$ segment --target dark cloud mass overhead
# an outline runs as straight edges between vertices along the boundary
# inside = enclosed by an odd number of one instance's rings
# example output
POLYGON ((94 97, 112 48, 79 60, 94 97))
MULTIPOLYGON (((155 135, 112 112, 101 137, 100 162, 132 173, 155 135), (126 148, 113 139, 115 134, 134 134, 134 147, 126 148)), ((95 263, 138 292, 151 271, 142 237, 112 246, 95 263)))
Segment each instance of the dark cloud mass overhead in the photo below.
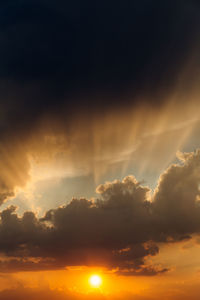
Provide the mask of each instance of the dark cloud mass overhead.
POLYGON ((172 88, 175 83, 177 76, 187 59, 191 51, 198 46, 198 36, 200 28, 199 19, 199 5, 193 1, 167 1, 161 2, 156 0, 128 1, 83 1, 19 1, 1 1, 1 21, 0 25, 1 33, 1 79, 16 82, 23 87, 30 82, 39 86, 47 93, 42 103, 36 99, 33 107, 54 104, 55 97, 63 100, 63 94, 75 93, 82 90, 101 93, 110 92, 116 95, 120 92, 126 92, 127 88, 138 91, 147 88, 148 90, 172 88))
POLYGON ((0 28, 0 130, 2 170, 6 168, 10 163, 7 153, 17 161, 24 160, 24 166, 22 171, 23 175, 16 174, 10 166, 0 177, 0 199, 1 203, 14 194, 16 186, 24 186, 29 176, 29 164, 27 157, 31 147, 29 141, 30 137, 40 134, 45 135, 57 133, 57 127, 60 122, 62 130, 73 143, 73 127, 77 120, 81 120, 80 131, 87 131, 93 126, 86 123, 92 119, 101 119, 102 115, 135 108, 143 103, 156 109, 167 101, 167 96, 178 86, 181 93, 178 103, 188 102, 185 96, 187 90, 196 85, 199 77, 199 58, 200 8, 197 1, 159 1, 155 0, 129 1, 44 1, 12 1, 1 1, 0 8, 1 13, 0 28))
MULTIPOLYGON (((199 5, 193 1, 167 1, 161 2, 156 0, 128 1, 79 1, 30 1, 11 1, 1 2, 1 45, 0 76, 3 82, 8 81, 16 90, 17 103, 22 102, 25 110, 39 113, 61 102, 67 102, 68 108, 78 107, 69 98, 73 95, 86 95, 78 99, 79 109, 83 109, 87 104, 101 108, 116 104, 121 105, 120 96, 124 94, 133 96, 147 92, 153 102, 156 97, 157 92, 172 90, 190 55, 198 46, 198 35, 200 30, 199 15, 199 5), (35 91, 36 95, 27 99, 26 89, 35 91), (101 99, 106 95, 110 95, 110 103, 101 99), (94 99, 94 94, 101 95, 100 99, 94 99), (25 99, 21 99, 17 92, 21 93, 25 99), (14 85, 19 86, 19 91, 14 85)), ((127 102, 134 101, 134 97, 127 97, 127 102)))

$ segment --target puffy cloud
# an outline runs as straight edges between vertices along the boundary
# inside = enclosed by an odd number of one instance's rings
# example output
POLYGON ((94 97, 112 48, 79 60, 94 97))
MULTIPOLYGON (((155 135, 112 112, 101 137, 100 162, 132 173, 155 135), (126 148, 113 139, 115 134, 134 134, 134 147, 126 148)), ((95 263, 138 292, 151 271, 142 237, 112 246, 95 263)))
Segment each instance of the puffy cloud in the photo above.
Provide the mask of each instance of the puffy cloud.
POLYGON ((199 200, 200 192, 199 188, 200 180, 200 150, 198 150, 194 153, 177 153, 182 163, 181 165, 171 165, 161 176, 158 185, 153 197, 155 214, 158 219, 159 225, 161 230, 169 235, 175 236, 179 236, 199 232, 200 228, 200 209, 199 200))
POLYGON ((0 265, 0 271, 5 272, 20 270, 57 269, 72 265, 100 265, 115 269, 120 274, 131 275, 153 275, 167 271, 167 269, 146 264, 146 258, 157 255, 159 251, 159 242, 166 243, 180 241, 200 232, 199 184, 200 180, 200 149, 194 153, 179 153, 180 164, 170 166, 161 176, 151 200, 149 193, 150 189, 141 185, 133 176, 127 176, 121 181, 117 180, 103 184, 97 187, 98 199, 94 200, 80 199, 74 199, 68 204, 58 208, 47 211, 43 217, 39 218, 32 212, 25 212, 21 217, 15 212, 16 208, 12 206, 1 212, 0 236, 0 252, 7 256, 6 260, 2 259, 0 265))
POLYGON ((11 259, 7 261, 1 261, 1 271, 12 271, 18 268, 24 270, 28 269, 63 268, 68 265, 105 265, 110 268, 117 268, 122 271, 129 269, 133 270, 137 273, 154 274, 152 270, 144 267, 144 259, 149 256, 158 254, 158 247, 151 241, 151 230, 149 226, 151 223, 151 214, 149 208, 150 203, 147 202, 147 196, 149 189, 141 186, 134 177, 130 176, 125 178, 122 182, 116 181, 102 185, 96 188, 103 197, 95 201, 84 199, 73 199, 69 204, 59 208, 47 211, 44 217, 39 219, 31 212, 25 212, 23 216, 19 217, 15 212, 15 207, 11 206, 1 213, 0 237, 2 241, 0 246, 0 250, 11 259), (36 262, 33 258, 37 258, 36 262))

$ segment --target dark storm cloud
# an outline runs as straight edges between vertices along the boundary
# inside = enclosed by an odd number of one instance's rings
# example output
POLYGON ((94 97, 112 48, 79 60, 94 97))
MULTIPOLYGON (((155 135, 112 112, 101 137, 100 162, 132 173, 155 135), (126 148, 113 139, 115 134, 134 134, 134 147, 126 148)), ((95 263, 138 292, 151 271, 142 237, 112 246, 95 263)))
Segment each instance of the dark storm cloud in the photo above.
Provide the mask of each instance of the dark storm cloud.
POLYGON ((63 120, 63 131, 70 137, 73 122, 82 115, 95 118, 103 113, 140 104, 138 99, 142 99, 150 105, 156 106, 162 103, 166 97, 175 87, 178 80, 179 88, 184 92, 198 78, 199 47, 198 40, 200 29, 200 8, 198 3, 194 1, 160 1, 156 0, 128 1, 62 1, 30 0, 26 1, 10 0, 0 2, 0 149, 2 170, 7 169, 0 175, 0 203, 4 202, 7 198, 13 195, 16 186, 23 186, 28 178, 29 166, 26 153, 31 149, 27 145, 27 139, 37 133, 39 125, 44 116, 49 116, 48 131, 55 132, 57 123, 63 120), (21 158, 24 163, 22 175, 16 176, 15 171, 10 168, 10 161, 6 153, 15 157, 18 162, 21 158), (184 68, 193 52, 195 53, 193 60, 193 67, 185 77, 180 76, 184 68), (20 149, 19 160, 16 156, 16 149, 20 149))
POLYGON ((73 199, 68 205, 47 211, 43 218, 39 219, 33 212, 27 212, 21 217, 15 213, 15 207, 12 206, 1 212, 0 237, 0 252, 7 256, 7 260, 1 260, 0 267, 1 272, 8 272, 24 270, 62 269, 67 266, 78 265, 92 266, 97 265, 105 266, 111 269, 115 268, 118 274, 129 275, 142 275, 149 276, 166 272, 167 269, 146 264, 146 258, 157 255, 159 251, 159 243, 165 243, 178 242, 190 238, 192 234, 198 234, 200 230, 199 186, 200 180, 200 151, 193 153, 178 154, 182 163, 178 165, 172 165, 161 176, 156 190, 153 196, 153 203, 149 197, 149 189, 143 186, 132 176, 128 176, 121 181, 108 182, 96 188, 101 197, 95 201, 84 199, 73 199))
MULTIPOLYGON (((37 100, 31 104, 32 108, 46 104, 51 105, 64 94, 82 90, 89 91, 96 91, 105 95, 105 91, 116 95, 120 92, 127 92, 127 87, 138 90, 147 88, 147 90, 172 88, 177 79, 177 75, 180 71, 191 50, 197 43, 196 39, 200 30, 199 18, 200 10, 199 5, 193 1, 167 1, 161 2, 156 0, 128 1, 119 2, 113 1, 51 1, 16 1, 1 1, 1 20, 0 24, 1 38, 0 63, 1 67, 0 76, 3 80, 12 80, 20 84, 24 88, 30 81, 42 87, 41 89, 47 93, 42 103, 37 100)), ((79 104, 85 106, 81 99, 79 104)), ((106 103, 97 103, 101 105, 106 103)))
MULTIPOLYGON (((140 1, 125 1, 121 2, 111 1, 44 1, 1 1, 1 15, 0 30, 1 34, 0 61, 0 73, 4 98, 8 93, 16 119, 21 110, 33 116, 41 113, 64 102, 68 109, 77 108, 77 103, 72 103, 70 96, 77 95, 81 92, 82 97, 78 100, 79 109, 83 109, 89 102, 93 107, 104 108, 114 104, 122 105, 120 99, 116 99, 120 93, 127 93, 130 88, 134 95, 145 89, 148 94, 155 89, 154 98, 159 90, 167 90, 173 88, 179 74, 193 47, 197 48, 197 39, 200 29, 199 19, 200 11, 199 5, 192 1, 164 1, 166 2, 144 0, 140 1), (89 96, 91 94, 96 93, 100 96, 99 100, 89 96), (110 103, 101 99, 109 94, 110 103), (17 110, 19 104, 24 105, 17 110), (8 91, 12 87, 12 92, 8 91), (13 108, 14 104, 18 106, 13 108)), ((126 101, 134 101, 132 97, 126 97, 126 101)))

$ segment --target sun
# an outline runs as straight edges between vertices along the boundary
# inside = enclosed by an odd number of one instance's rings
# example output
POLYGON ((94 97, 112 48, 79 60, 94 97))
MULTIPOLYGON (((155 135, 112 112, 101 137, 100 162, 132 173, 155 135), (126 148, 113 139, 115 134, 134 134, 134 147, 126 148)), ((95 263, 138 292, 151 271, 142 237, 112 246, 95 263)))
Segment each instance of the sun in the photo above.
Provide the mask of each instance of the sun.
POLYGON ((98 275, 94 274, 96 275, 92 275, 89 279, 89 282, 92 287, 96 288, 100 287, 100 286, 102 283, 102 278, 98 275))

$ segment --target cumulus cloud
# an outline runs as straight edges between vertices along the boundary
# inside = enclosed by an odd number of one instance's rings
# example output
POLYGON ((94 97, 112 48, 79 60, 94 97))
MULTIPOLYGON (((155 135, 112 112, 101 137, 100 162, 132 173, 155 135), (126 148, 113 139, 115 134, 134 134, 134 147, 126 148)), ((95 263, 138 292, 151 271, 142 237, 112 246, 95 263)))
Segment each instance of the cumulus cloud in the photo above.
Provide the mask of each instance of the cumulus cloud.
POLYGON ((148 273, 148 269, 144 268, 144 258, 148 256, 154 255, 158 252, 158 248, 152 243, 148 243, 151 237, 148 227, 151 217, 149 211, 149 207, 146 198, 149 189, 141 186, 134 177, 130 176, 125 178, 122 182, 116 181, 112 183, 107 183, 98 187, 98 192, 102 194, 102 198, 95 201, 84 199, 73 199, 68 205, 55 209, 47 211, 44 217, 39 219, 31 212, 27 212, 20 218, 15 212, 15 207, 12 206, 5 210, 1 214, 1 222, 0 235, 2 239, 0 251, 10 257, 23 258, 5 262, 1 262, 2 270, 13 270, 18 267, 24 269, 32 266, 33 269, 37 266, 43 270, 48 264, 53 268, 63 268, 68 265, 106 265, 110 268, 116 268, 125 269, 130 268, 138 271, 148 273), (145 228, 148 229, 142 232, 139 228, 145 228), (31 258, 38 258, 38 261, 31 260, 31 258))
POLYGON ((198 232, 200 228, 200 209, 199 200, 200 192, 199 188, 200 180, 200 150, 198 150, 194 153, 178 153, 178 156, 182 163, 181 165, 171 165, 161 176, 153 198, 154 204, 154 210, 159 220, 159 223, 164 232, 168 232, 169 235, 175 235, 179 236, 196 232, 198 232))
POLYGON ((32 212, 25 212, 21 217, 17 215, 15 206, 11 206, 1 212, 0 237, 0 252, 7 256, 6 260, 2 259, 0 265, 0 272, 19 270, 59 269, 72 265, 82 265, 91 266, 98 265, 105 266, 111 269, 116 269, 117 274, 132 275, 153 275, 166 272, 167 268, 148 265, 146 259, 159 253, 159 243, 167 243, 180 241, 200 232, 199 182, 200 178, 200 149, 194 153, 186 153, 178 154, 181 160, 180 164, 171 165, 161 176, 153 196, 150 198, 150 189, 145 187, 132 176, 127 176, 121 181, 117 180, 103 184, 97 187, 98 199, 94 200, 83 199, 74 199, 68 204, 58 208, 47 211, 43 217, 39 218, 32 212))

